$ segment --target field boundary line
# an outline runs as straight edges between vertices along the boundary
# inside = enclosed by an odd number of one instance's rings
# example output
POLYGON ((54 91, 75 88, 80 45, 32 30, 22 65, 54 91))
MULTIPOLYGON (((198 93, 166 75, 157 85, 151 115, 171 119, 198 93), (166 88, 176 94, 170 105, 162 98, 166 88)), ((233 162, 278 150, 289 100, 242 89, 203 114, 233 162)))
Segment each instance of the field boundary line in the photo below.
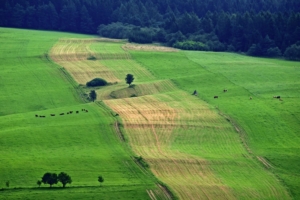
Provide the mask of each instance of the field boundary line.
POLYGON ((84 103, 87 103, 88 101, 84 96, 85 93, 84 92, 80 87, 78 84, 69 73, 66 69, 54 61, 51 57, 51 48, 48 52, 43 55, 49 62, 49 63, 54 64, 60 73, 60 75, 64 78, 71 84, 74 89, 76 95, 75 97, 79 100, 84 103))

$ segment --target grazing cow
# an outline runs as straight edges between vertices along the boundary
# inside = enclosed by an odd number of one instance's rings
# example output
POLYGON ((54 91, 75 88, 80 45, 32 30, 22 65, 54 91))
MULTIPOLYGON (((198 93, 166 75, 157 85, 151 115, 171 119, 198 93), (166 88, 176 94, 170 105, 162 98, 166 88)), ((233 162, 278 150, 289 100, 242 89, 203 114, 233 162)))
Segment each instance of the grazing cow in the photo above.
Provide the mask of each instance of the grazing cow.
POLYGON ((74 112, 72 111, 68 112, 71 114, 74 112))
POLYGON ((225 89, 224 88, 223 92, 227 92, 229 90, 225 89))
POLYGON ((273 96, 273 98, 281 99, 280 98, 280 96, 273 96))
POLYGON ((55 114, 50 114, 51 116, 55 116, 55 114))
POLYGON ((218 98, 218 96, 214 96, 214 98, 218 98))
POLYGON ((35 116, 36 117, 38 117, 37 113, 35 116))
POLYGON ((76 111, 76 113, 79 113, 79 111, 76 111))
POLYGON ((60 115, 64 115, 64 113, 60 113, 60 115))
POLYGON ((252 97, 250 95, 250 100, 252 100, 252 97))
POLYGON ((66 113, 69 114, 69 112, 66 113))
POLYGON ((40 115, 41 118, 45 118, 45 116, 42 116, 40 115))
POLYGON ((84 110, 87 112, 88 112, 88 110, 84 110))
POLYGON ((117 114, 116 112, 115 116, 119 116, 118 112, 117 114))

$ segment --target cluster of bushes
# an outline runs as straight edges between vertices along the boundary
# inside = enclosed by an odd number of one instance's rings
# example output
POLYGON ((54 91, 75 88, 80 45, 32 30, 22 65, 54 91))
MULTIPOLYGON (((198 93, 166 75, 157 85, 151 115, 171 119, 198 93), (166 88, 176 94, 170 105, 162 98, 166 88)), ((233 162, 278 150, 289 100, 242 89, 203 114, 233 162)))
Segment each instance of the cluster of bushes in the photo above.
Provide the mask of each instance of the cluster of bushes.
POLYGON ((86 83, 86 86, 91 87, 104 86, 108 84, 107 81, 101 78, 96 78, 86 83))

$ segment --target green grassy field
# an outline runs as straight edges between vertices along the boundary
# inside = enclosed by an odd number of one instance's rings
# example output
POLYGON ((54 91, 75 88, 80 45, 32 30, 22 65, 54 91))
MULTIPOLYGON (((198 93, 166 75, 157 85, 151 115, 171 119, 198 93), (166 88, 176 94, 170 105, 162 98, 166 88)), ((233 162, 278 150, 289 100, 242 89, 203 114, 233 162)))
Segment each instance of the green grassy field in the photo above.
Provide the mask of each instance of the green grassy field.
MULTIPOLYGON (((133 58, 152 71, 155 76, 164 79, 171 78, 179 87, 190 93, 197 89, 199 98, 213 105, 229 118, 233 123, 238 125, 241 137, 245 138, 243 142, 246 142, 250 149, 251 156, 258 157, 263 157, 272 167, 268 170, 276 175, 281 182, 291 193, 295 199, 299 199, 300 177, 299 137, 300 123, 300 105, 299 101, 300 95, 300 63, 274 59, 254 58, 235 54, 225 53, 195 52, 186 52, 177 53, 160 53, 132 52, 133 58), (280 94, 282 101, 272 98, 280 94), (229 89, 225 94, 222 89, 229 89), (216 95, 220 97, 217 99, 212 98, 216 95), (248 99, 251 95, 252 100, 248 99)), ((228 170, 220 173, 227 180, 232 179, 228 175, 228 170)), ((248 179, 239 179, 244 183, 248 179)), ((233 165, 230 171, 235 169, 233 165)), ((214 169, 219 172, 219 168, 214 169)))
POLYGON ((120 140, 115 128, 116 118, 112 116, 108 108, 102 104, 86 103, 81 99, 75 82, 61 70, 62 68, 49 60, 47 55, 52 46, 61 38, 84 38, 88 36, 64 33, 8 29, 0 28, 0 35, 1 44, 0 51, 0 83, 1 87, 0 94, 0 188, 4 188, 0 192, 0 199, 93 199, 97 198, 104 199, 150 199, 148 192, 153 192, 159 197, 162 192, 156 185, 156 181, 153 176, 139 167, 132 159, 133 154, 126 144, 120 140), (68 173, 74 182, 62 191, 60 183, 51 190, 48 189, 49 185, 43 185, 38 189, 36 182, 41 179, 42 175, 47 172, 59 173, 62 171, 68 173), (101 188, 96 180, 99 175, 103 176, 105 180, 101 188), (10 180, 10 187, 6 189, 5 182, 10 180), (45 116, 45 119, 34 115, 45 116), (85 112, 81 110, 86 109, 90 112, 85 112), (73 114, 66 113, 73 110, 73 114), (74 111, 79 111, 78 115, 74 111))
MULTIPOLYGON (((246 132, 240 127, 233 114, 210 101, 214 95, 220 95, 219 100, 223 100, 223 89, 227 88, 233 94, 231 99, 229 94, 226 100, 230 103, 239 102, 238 98, 245 99, 244 103, 249 102, 250 95, 246 90, 231 83, 221 74, 213 73, 203 68, 197 61, 193 61, 186 56, 192 52, 156 52, 130 51, 133 60, 117 60, 113 57, 98 61, 120 77, 125 77, 126 63, 130 63, 138 69, 144 67, 156 78, 149 80, 137 72, 136 76, 135 87, 131 88, 118 86, 113 86, 112 90, 115 98, 130 97, 134 92, 137 98, 112 100, 105 100, 105 103, 119 113, 124 121, 125 129, 134 150, 138 155, 142 155, 150 165, 155 175, 169 185, 180 198, 185 199, 209 198, 214 199, 232 198, 243 199, 290 199, 284 182, 279 182, 278 173, 273 174, 273 168, 269 169, 268 157, 252 151, 250 147, 246 132), (191 95, 195 88, 199 93, 200 98, 215 106, 211 107, 191 95), (156 85, 161 94, 148 93, 156 85), (231 116, 218 116, 214 112, 220 110, 231 116), (166 90, 166 85, 170 85, 170 80, 176 84, 177 88, 173 86, 166 90), (200 175, 196 175, 200 170, 207 179, 200 175), (204 167, 200 167, 202 162, 207 163, 204 167), (188 163, 200 163, 192 166, 188 163), (188 91, 183 93, 180 88, 188 91), (143 88, 143 90, 135 89, 136 88, 143 88)), ((101 42, 94 45, 94 50, 98 51, 105 55, 107 49, 107 54, 111 54, 110 44, 105 44, 102 49, 101 42)), ((249 65, 255 64, 259 60, 251 58, 249 65)), ((111 44, 111 49, 117 49, 120 54, 120 48, 116 48, 116 44, 111 44)), ((201 52, 193 52, 196 58, 201 57, 201 52)), ((99 89, 98 93, 107 92, 106 89, 99 89)), ((212 57, 221 55, 212 52, 212 57)), ((227 63, 231 59, 229 53, 227 63)), ((274 100, 272 95, 270 100, 274 100)), ((254 98, 251 102, 255 103, 254 98)))
POLYGON ((4 42, 1 47, 0 94, 0 180, 4 189, 6 180, 10 180, 10 189, 0 190, 0 199, 94 199, 165 199, 164 189, 156 185, 158 179, 167 185, 175 195, 181 199, 299 199, 300 176, 299 141, 300 97, 299 62, 291 62, 273 59, 254 58, 235 54, 185 51, 167 52, 157 48, 135 46, 136 51, 124 48, 124 41, 103 40, 75 34, 9 29, 0 28, 0 40, 4 42), (107 87, 97 89, 98 99, 97 103, 85 103, 75 81, 82 83, 102 75, 109 80, 119 82, 107 87), (47 171, 58 173, 64 171, 72 176, 73 184, 62 190, 60 184, 51 190, 45 185, 37 189, 36 181, 47 171), (142 170, 132 159, 133 153, 144 158, 156 178, 147 171, 142 170), (121 128, 128 143, 120 140, 115 124, 121 119, 123 124, 121 128), (127 72, 135 75, 134 87, 129 88, 124 79, 127 72), (97 181, 97 175, 103 175, 105 182, 101 188, 97 181), (86 60, 88 55, 93 55, 98 59, 93 61, 86 60), (78 114, 66 114, 66 112, 77 110, 78 114), (198 97, 191 95, 194 90, 198 90, 198 97), (280 95, 282 101, 272 97, 280 95), (112 113, 118 113, 119 117, 114 117, 112 113), (57 60, 58 66, 50 59, 57 60), (83 107, 90 112, 82 112, 83 107), (35 117, 43 114, 45 118, 35 117), (225 94, 222 89, 229 89, 225 94), (58 113, 65 113, 62 117, 58 113), (216 94, 219 98, 213 99, 216 94), (114 112, 110 111, 108 105, 114 112))

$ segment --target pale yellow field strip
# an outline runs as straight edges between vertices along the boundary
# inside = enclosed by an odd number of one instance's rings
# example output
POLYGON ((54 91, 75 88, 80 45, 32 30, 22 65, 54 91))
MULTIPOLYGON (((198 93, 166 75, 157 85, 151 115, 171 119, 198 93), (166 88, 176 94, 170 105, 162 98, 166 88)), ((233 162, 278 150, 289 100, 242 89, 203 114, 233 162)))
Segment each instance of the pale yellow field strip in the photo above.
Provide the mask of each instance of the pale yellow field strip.
POLYGON ((86 59, 90 56, 94 56, 97 57, 97 55, 90 50, 89 46, 93 43, 99 41, 92 39, 94 40, 81 40, 69 39, 71 40, 64 39, 55 44, 50 53, 51 58, 57 63, 66 69, 76 81, 80 84, 85 84, 92 79, 97 77, 102 78, 112 83, 121 81, 113 74, 113 72, 98 61, 88 60, 86 59))
POLYGON ((119 43, 120 49, 117 53, 113 53, 116 45, 111 45, 107 39, 60 39, 54 46, 50 51, 50 55, 51 59, 63 67, 69 72, 76 82, 80 84, 84 84, 94 78, 102 78, 109 82, 113 83, 118 82, 125 82, 124 77, 125 79, 126 74, 130 73, 135 75, 137 82, 140 77, 141 80, 145 80, 154 79, 153 75, 147 70, 142 67, 131 58, 130 54, 122 49, 119 43), (88 60, 89 57, 93 57, 97 60, 88 60), (98 50, 95 53, 94 49, 98 50), (91 48, 93 44, 93 49, 91 48))
POLYGON ((186 93, 178 91, 169 93, 135 98, 129 98, 114 100, 104 100, 105 103, 121 116, 131 146, 135 153, 143 157, 150 166, 150 168, 155 175, 172 189, 180 199, 234 199, 238 198, 249 199, 289 199, 289 195, 281 190, 275 188, 282 188, 274 176, 261 166, 255 163, 254 158, 242 156, 248 153, 242 145, 237 134, 229 123, 205 103, 186 93), (216 176, 215 171, 216 167, 223 175, 228 173, 234 176, 248 177, 252 180, 242 179, 230 179, 225 182, 238 187, 240 180, 245 180, 244 186, 249 184, 249 187, 243 187, 238 190, 238 194, 233 188, 228 187, 221 178, 216 176), (214 156, 222 159, 208 161, 198 156, 199 153, 208 156, 214 156), (261 189, 252 188, 253 181, 261 183, 261 189), (235 164, 226 164, 226 158, 233 160, 238 159, 235 164), (173 146, 178 144, 182 144, 179 149, 173 146), (235 167, 236 171, 232 171, 231 167, 235 167), (261 177, 265 177, 263 181, 261 177))
POLYGON ((170 52, 175 52, 179 50, 174 48, 161 46, 147 45, 135 44, 129 43, 127 43, 121 47, 125 50, 130 50, 147 51, 153 51, 170 52))
MULTIPOLYGON (((119 49, 118 45, 112 45, 108 43, 103 44, 96 39, 62 39, 52 49, 50 55, 52 59, 67 70, 79 84, 84 84, 95 77, 103 78, 111 83, 120 82, 117 84, 111 85, 97 91, 98 100, 102 100, 122 118, 125 130, 132 148, 136 155, 140 155, 146 160, 155 176, 169 186, 180 199, 234 199, 242 197, 244 199, 264 199, 266 194, 269 199, 288 199, 288 194, 283 194, 276 190, 280 184, 265 171, 261 168, 248 163, 246 159, 252 159, 242 145, 238 135, 230 124, 205 103, 197 98, 191 95, 176 89, 173 83, 168 80, 157 81, 151 73, 134 61, 126 51, 119 49), (243 162, 237 161, 236 168, 244 170, 242 176, 248 177, 248 171, 259 178, 255 181, 261 181, 261 190, 246 187, 240 188, 238 194, 226 184, 237 185, 233 178, 228 181, 216 176, 215 172, 230 173, 235 173, 222 161, 217 160, 209 162, 203 158, 219 154, 232 159, 239 155, 243 162), (137 83, 141 80, 149 83, 138 84, 133 88, 128 88, 123 79, 128 72, 134 74, 137 83), (260 180, 261 173, 265 173, 267 179, 260 180), (90 56, 94 56, 97 60, 86 60, 90 56), (125 98, 134 94, 138 96, 134 98, 125 98), (222 166, 217 167, 211 165, 222 166)), ((132 49, 152 50, 156 48, 146 46, 140 47, 125 44, 122 49, 132 49)), ((151 199, 159 198, 160 192, 148 190, 148 194, 151 199)), ((162 52, 163 49, 155 49, 162 52)))
MULTIPOLYGON (((107 100, 104 102, 122 117, 132 148, 137 154, 142 156, 150 165, 153 172, 156 176, 172 188, 181 199, 235 199, 235 197, 229 188, 224 185, 212 172, 209 167, 209 163, 203 159, 185 153, 172 150, 172 143, 175 138, 176 129, 185 125, 181 118, 191 118, 191 113, 185 112, 184 106, 180 109, 171 107, 167 103, 160 101, 161 98, 165 99, 174 104, 176 100, 168 95, 160 95, 159 99, 153 96, 146 96, 139 98, 135 98, 115 100, 107 100)), ((203 107, 203 113, 198 113, 199 119, 204 119, 206 115, 209 120, 218 122, 218 115, 210 110, 203 107)), ((207 123, 203 120, 203 127, 207 123)))

